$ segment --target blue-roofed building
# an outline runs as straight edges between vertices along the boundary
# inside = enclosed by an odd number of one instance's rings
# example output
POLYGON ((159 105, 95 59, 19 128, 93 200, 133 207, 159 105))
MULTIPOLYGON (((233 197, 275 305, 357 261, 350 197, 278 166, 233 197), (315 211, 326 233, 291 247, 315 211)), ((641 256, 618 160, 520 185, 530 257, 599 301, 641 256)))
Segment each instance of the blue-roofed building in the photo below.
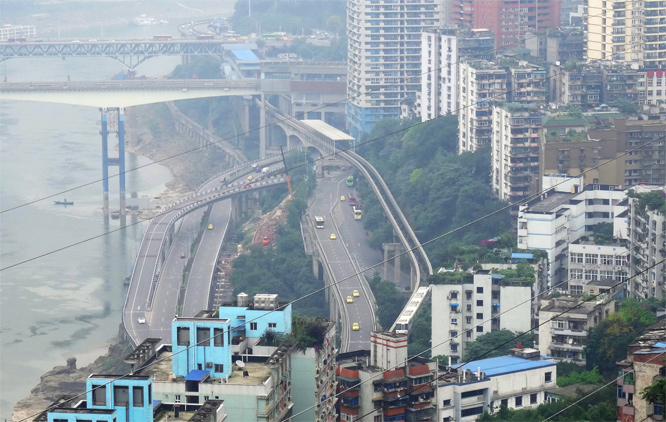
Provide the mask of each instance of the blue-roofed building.
POLYGON ((199 375, 205 372, 212 378, 228 378, 231 373, 232 356, 230 330, 230 320, 226 318, 219 318, 211 311, 202 311, 194 317, 176 317, 172 323, 172 356, 173 374, 179 377, 188 377, 194 370, 199 375))
POLYGON ((117 410, 117 422, 138 422, 151 421, 153 417, 152 377, 144 375, 105 375, 91 374, 86 381, 86 396, 87 408, 92 410, 101 409, 108 409, 117 410))
MULTIPOLYGON (((114 422, 118 421, 118 411, 114 409, 96 409, 74 408, 57 408, 52 411, 48 412, 47 419, 48 422, 94 422, 114 422)), ((152 421, 152 417, 148 420, 152 421)))
POLYGON ((224 55, 227 62, 229 63, 240 78, 259 78, 261 73, 261 61, 254 51, 250 49, 229 48, 229 46, 225 45, 225 51, 224 55))
POLYGON ((512 409, 536 407, 546 400, 546 390, 556 386, 556 365, 552 360, 543 359, 537 349, 512 349, 512 355, 485 359, 452 366, 451 373, 444 376, 437 386, 437 395, 439 402, 439 420, 445 422, 474 421, 482 412, 496 413, 502 405, 512 409))

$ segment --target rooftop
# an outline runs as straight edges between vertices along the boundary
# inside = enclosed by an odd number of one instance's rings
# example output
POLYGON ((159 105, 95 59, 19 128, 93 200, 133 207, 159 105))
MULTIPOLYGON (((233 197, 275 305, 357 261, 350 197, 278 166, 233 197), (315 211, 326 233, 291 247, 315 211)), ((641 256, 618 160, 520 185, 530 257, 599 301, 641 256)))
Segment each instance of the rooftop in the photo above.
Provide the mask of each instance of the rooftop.
POLYGON ((528 211, 531 212, 552 212, 561 205, 565 204, 577 194, 569 193, 557 192, 553 192, 546 197, 535 203, 529 206, 528 211))
POLYGON ((338 141, 354 141, 354 138, 349 135, 330 125, 321 120, 301 120, 302 123, 321 133, 331 140, 338 141))
POLYGON ((453 365, 454 368, 460 368, 464 370, 469 370, 475 373, 480 367, 480 371, 485 373, 488 376, 496 376, 514 372, 546 367, 555 366, 555 362, 540 360, 536 361, 510 356, 503 356, 492 358, 484 359, 460 365, 453 365))
POLYGON ((232 50, 232 52, 235 57, 238 61, 250 61, 259 62, 259 58, 250 50, 232 50))

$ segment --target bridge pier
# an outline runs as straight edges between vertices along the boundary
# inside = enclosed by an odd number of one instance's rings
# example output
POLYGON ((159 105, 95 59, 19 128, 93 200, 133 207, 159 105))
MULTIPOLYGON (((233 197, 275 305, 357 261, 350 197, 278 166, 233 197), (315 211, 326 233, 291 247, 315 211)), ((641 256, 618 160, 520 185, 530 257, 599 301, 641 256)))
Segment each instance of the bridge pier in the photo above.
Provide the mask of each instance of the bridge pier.
POLYGON ((260 143, 260 159, 266 158, 267 144, 266 146, 267 138, 266 140, 267 135, 266 133, 268 128, 266 126, 266 107, 265 103, 266 99, 264 94, 262 93, 260 97, 260 121, 259 125, 260 143))
POLYGON ((391 255, 394 260, 394 281, 397 285, 400 279, 400 263, 402 244, 400 243, 383 243, 382 245, 384 252, 383 274, 383 278, 387 279, 388 269, 388 265, 391 255))
POLYGON ((126 215, 126 198, 125 155, 125 123, 124 108, 121 107, 117 108, 100 108, 101 118, 102 155, 103 179, 103 211, 105 216, 109 215, 109 175, 108 170, 110 166, 117 166, 119 170, 119 210, 123 220, 126 215), (117 133, 118 137, 118 158, 109 158, 108 147, 108 135, 111 133, 117 133), (118 118, 109 121, 109 115, 118 118))

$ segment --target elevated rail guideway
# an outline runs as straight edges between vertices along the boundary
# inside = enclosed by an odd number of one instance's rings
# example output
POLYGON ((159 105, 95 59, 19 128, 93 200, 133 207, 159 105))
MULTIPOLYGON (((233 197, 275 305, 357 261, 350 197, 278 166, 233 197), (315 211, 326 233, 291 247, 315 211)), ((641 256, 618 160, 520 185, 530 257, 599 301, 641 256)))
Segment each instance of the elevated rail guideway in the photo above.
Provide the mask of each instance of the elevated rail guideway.
POLYGON ((16 58, 29 57, 107 57, 118 61, 131 70, 135 69, 138 65, 151 58, 161 56, 185 56, 214 55, 221 56, 224 51, 225 40, 172 40, 166 39, 164 40, 93 40, 88 41, 70 40, 66 41, 56 40, 0 43, 0 61, 16 58))

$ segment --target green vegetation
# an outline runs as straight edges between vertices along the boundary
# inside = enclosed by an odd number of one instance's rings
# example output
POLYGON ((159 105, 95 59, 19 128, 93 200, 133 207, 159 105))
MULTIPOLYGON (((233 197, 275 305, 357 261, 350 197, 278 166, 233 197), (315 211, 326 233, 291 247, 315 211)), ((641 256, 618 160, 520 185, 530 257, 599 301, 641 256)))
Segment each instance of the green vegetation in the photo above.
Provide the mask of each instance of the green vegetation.
MULTIPOLYGON (((357 151, 371 162, 381 174, 421 241, 427 241, 493 212, 497 213, 449 236, 426 245, 426 249, 434 265, 453 266, 459 255, 459 246, 476 245, 480 240, 495 236, 510 226, 509 210, 497 211, 507 205, 494 197, 491 190, 489 168, 490 153, 488 149, 457 155, 457 116, 448 115, 417 125, 413 121, 381 120, 370 133, 362 139, 357 151)), ((365 204, 363 223, 365 228, 371 232, 371 245, 379 250, 382 243, 392 241, 392 227, 387 224, 381 208, 367 184, 360 178, 357 189, 365 204)))
POLYGON ((665 214, 666 214, 666 193, 661 190, 654 190, 647 192, 637 193, 631 188, 628 193, 628 197, 638 198, 639 201, 638 206, 639 210, 647 210, 652 211, 657 210, 665 214))
POLYGON ((622 301, 618 312, 611 315, 591 330, 587 340, 586 355, 587 369, 598 367, 602 374, 614 374, 616 367, 615 362, 626 358, 627 348, 631 341, 648 326, 656 322, 655 311, 664 302, 653 298, 642 301, 630 298, 622 301))
POLYGON ((261 344, 268 346, 295 346, 298 350, 303 350, 307 348, 321 346, 324 342, 329 322, 321 317, 295 316, 292 319, 292 331, 290 334, 278 333, 272 330, 267 330, 262 337, 261 344))
POLYGON ((525 348, 530 348, 534 346, 534 334, 530 333, 525 334, 519 337, 515 337, 521 333, 515 333, 509 330, 504 329, 496 331, 493 331, 478 337, 475 341, 468 343, 465 347, 464 363, 479 359, 484 359, 501 356, 509 355, 511 349, 516 348, 519 343, 525 348))
POLYGON ((600 244, 609 244, 614 241, 613 236, 613 223, 599 223, 592 226, 592 231, 595 241, 595 243, 600 244))
POLYGON ((175 67, 170 77, 172 79, 221 79, 222 75, 219 61, 209 56, 203 56, 199 57, 197 56, 192 59, 190 63, 178 65, 175 67))
POLYGON ((517 282, 527 282, 532 285, 536 280, 535 275, 535 270, 533 266, 525 262, 521 262, 517 264, 515 269, 505 269, 492 271, 496 274, 500 274, 506 276, 502 281, 503 284, 511 284, 517 282))
MULTIPOLYGON (((235 259, 233 263, 233 272, 230 278, 235 294, 242 291, 252 296, 258 293, 279 293, 281 301, 291 301, 323 287, 323 283, 312 274, 311 258, 305 255, 300 230, 300 219, 307 207, 305 199, 314 186, 315 178, 310 174, 311 166, 307 165, 290 171, 295 198, 287 205, 287 223, 277 230, 275 246, 270 248, 260 245, 249 246, 250 253, 244 254, 235 259)), ((294 313, 304 315, 323 316, 327 310, 324 299, 323 291, 294 303, 294 313)), ((304 157, 300 154, 290 154, 287 158, 288 167, 293 169, 304 157)))
POLYGON ((604 381, 603 377, 599 373, 599 369, 596 367, 591 370, 591 371, 573 372, 568 375, 564 376, 559 376, 559 367, 558 365, 557 387, 564 387, 575 384, 600 384, 604 381))
POLYGON ((230 20, 235 32, 245 34, 262 32, 267 33, 280 31, 300 35, 311 35, 314 29, 323 30, 340 35, 345 34, 346 16, 346 2, 317 0, 303 0, 296 2, 288 2, 268 0, 251 0, 251 18, 250 14, 250 0, 238 0, 235 4, 235 11, 230 20))
POLYGON ((399 315, 402 309, 407 302, 407 298, 399 293, 393 282, 382 280, 378 273, 375 273, 373 277, 367 281, 373 293, 375 300, 378 305, 377 316, 379 323, 384 329, 388 330, 399 315))
POLYGON ((640 393, 643 398, 649 403, 661 403, 663 404, 666 400, 666 379, 659 379, 661 380, 654 381, 651 385, 647 387, 640 393))
POLYGON ((571 405, 586 394, 578 389, 576 397, 569 397, 550 403, 545 403, 533 409, 510 410, 503 406, 492 416, 485 412, 476 420, 482 422, 505 421, 536 422, 540 422, 562 411, 551 420, 555 422, 586 421, 592 422, 616 420, 616 406, 615 387, 611 385, 602 389, 589 397, 582 399, 579 403, 571 405), (572 406, 565 410, 568 406, 572 406))
POLYGON ((620 112, 626 115, 630 116, 634 116, 638 115, 639 110, 637 106, 629 100, 621 98, 615 101, 614 106, 617 107, 620 112))
POLYGON ((279 47, 275 46, 267 48, 265 53, 267 57, 275 57, 280 53, 297 53, 303 60, 326 61, 345 61, 347 56, 347 36, 333 39, 330 46, 320 46, 308 43, 306 38, 299 38, 294 40, 291 45, 279 47))

